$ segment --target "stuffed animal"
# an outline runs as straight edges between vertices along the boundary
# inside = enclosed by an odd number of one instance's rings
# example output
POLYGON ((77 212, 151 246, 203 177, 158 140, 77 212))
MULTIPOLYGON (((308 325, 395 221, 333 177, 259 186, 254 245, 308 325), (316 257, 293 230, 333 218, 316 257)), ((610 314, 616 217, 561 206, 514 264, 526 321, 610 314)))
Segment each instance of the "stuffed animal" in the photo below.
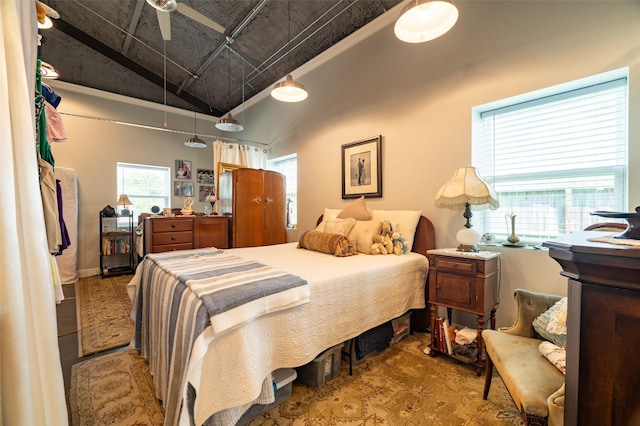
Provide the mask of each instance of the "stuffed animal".
POLYGON ((393 234, 391 221, 387 220, 383 220, 381 224, 381 228, 378 234, 383 237, 383 240, 380 242, 384 245, 387 252, 389 254, 393 252, 393 247, 392 234, 393 234))
POLYGON ((397 255, 401 255, 407 251, 408 247, 406 243, 406 239, 399 234, 401 233, 395 232, 392 235, 393 248, 392 252, 397 255))
POLYGON ((373 243, 371 247, 371 251, 370 251, 372 255, 382 254, 386 254, 390 253, 388 252, 384 243, 385 238, 384 237, 379 235, 375 235, 373 238, 373 243))

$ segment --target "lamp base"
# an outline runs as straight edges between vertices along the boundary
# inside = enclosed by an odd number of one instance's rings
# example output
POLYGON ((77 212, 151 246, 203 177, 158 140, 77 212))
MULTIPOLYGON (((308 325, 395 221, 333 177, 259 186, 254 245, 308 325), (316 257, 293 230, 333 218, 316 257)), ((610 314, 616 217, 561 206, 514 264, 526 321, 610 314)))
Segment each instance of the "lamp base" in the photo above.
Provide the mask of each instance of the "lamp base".
POLYGON ((468 228, 466 227, 457 232, 456 238, 459 243, 457 250, 465 252, 476 252, 480 251, 476 244, 480 241, 481 237, 479 232, 470 227, 468 228))

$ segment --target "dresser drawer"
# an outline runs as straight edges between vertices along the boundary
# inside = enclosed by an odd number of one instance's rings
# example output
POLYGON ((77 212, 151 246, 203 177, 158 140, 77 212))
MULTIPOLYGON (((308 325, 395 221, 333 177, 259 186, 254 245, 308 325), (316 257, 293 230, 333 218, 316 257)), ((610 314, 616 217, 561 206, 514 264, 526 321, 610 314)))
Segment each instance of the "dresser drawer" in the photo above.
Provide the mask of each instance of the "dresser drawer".
POLYGON ((153 221, 153 233, 171 232, 180 231, 193 231, 193 219, 160 219, 153 221))
POLYGON ((178 250, 184 250, 191 249, 193 248, 191 243, 184 243, 180 244, 169 244, 154 246, 151 248, 151 252, 154 253, 159 253, 178 250))
POLYGON ((182 231, 180 232, 176 232, 154 233, 152 236, 152 245, 155 246, 169 244, 174 244, 187 243, 191 246, 187 248, 192 248, 193 238, 193 231, 182 231))
POLYGON ((436 265, 434 266, 439 270, 444 270, 451 271, 455 273, 460 273, 474 275, 477 273, 476 268, 477 262, 472 259, 467 260, 467 259, 447 257, 436 257, 435 260, 436 265))

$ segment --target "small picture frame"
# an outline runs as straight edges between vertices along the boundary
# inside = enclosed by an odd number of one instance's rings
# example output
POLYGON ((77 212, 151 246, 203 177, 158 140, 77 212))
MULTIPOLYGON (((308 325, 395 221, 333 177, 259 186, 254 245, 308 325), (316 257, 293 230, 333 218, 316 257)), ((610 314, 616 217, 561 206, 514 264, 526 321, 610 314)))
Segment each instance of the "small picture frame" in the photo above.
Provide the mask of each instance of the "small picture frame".
POLYGON ((358 198, 363 195, 366 198, 375 198, 382 197, 382 162, 381 149, 382 135, 351 143, 342 145, 342 199, 358 198))
POLYGON ((197 169, 197 182, 200 183, 210 184, 214 184, 214 174, 213 170, 205 169, 197 169))
POLYGON ((191 180, 192 176, 192 165, 191 161, 183 160, 175 160, 175 179, 191 180))
POLYGON ((210 195, 215 193, 214 192, 214 186, 212 185, 200 185, 199 188, 199 202, 208 202, 206 198, 210 195))
POLYGON ((174 196, 189 197, 193 197, 194 193, 194 186, 193 182, 186 182, 174 181, 174 196))

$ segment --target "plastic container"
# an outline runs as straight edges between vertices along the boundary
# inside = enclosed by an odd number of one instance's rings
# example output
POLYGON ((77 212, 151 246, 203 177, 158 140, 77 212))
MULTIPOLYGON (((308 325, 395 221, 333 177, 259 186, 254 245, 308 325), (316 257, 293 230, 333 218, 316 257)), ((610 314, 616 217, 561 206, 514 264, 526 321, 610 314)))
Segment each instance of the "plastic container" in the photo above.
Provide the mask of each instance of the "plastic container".
POLYGON ((273 383, 275 394, 275 398, 274 402, 265 405, 259 404, 252 405, 241 417, 236 424, 238 426, 248 423, 256 417, 269 411, 291 397, 293 381, 295 380, 297 375, 296 370, 289 368, 275 370, 272 374, 273 383))
POLYGON ((340 370, 341 364, 341 352, 344 344, 340 344, 324 351, 309 363, 301 367, 296 368, 297 372, 297 379, 302 383, 310 388, 319 389, 329 380, 337 376, 340 370))
POLYGON ((411 312, 409 312, 404 315, 391 321, 394 334, 392 339, 390 343, 394 344, 398 342, 402 339, 410 334, 411 325, 410 321, 411 317, 411 312))

